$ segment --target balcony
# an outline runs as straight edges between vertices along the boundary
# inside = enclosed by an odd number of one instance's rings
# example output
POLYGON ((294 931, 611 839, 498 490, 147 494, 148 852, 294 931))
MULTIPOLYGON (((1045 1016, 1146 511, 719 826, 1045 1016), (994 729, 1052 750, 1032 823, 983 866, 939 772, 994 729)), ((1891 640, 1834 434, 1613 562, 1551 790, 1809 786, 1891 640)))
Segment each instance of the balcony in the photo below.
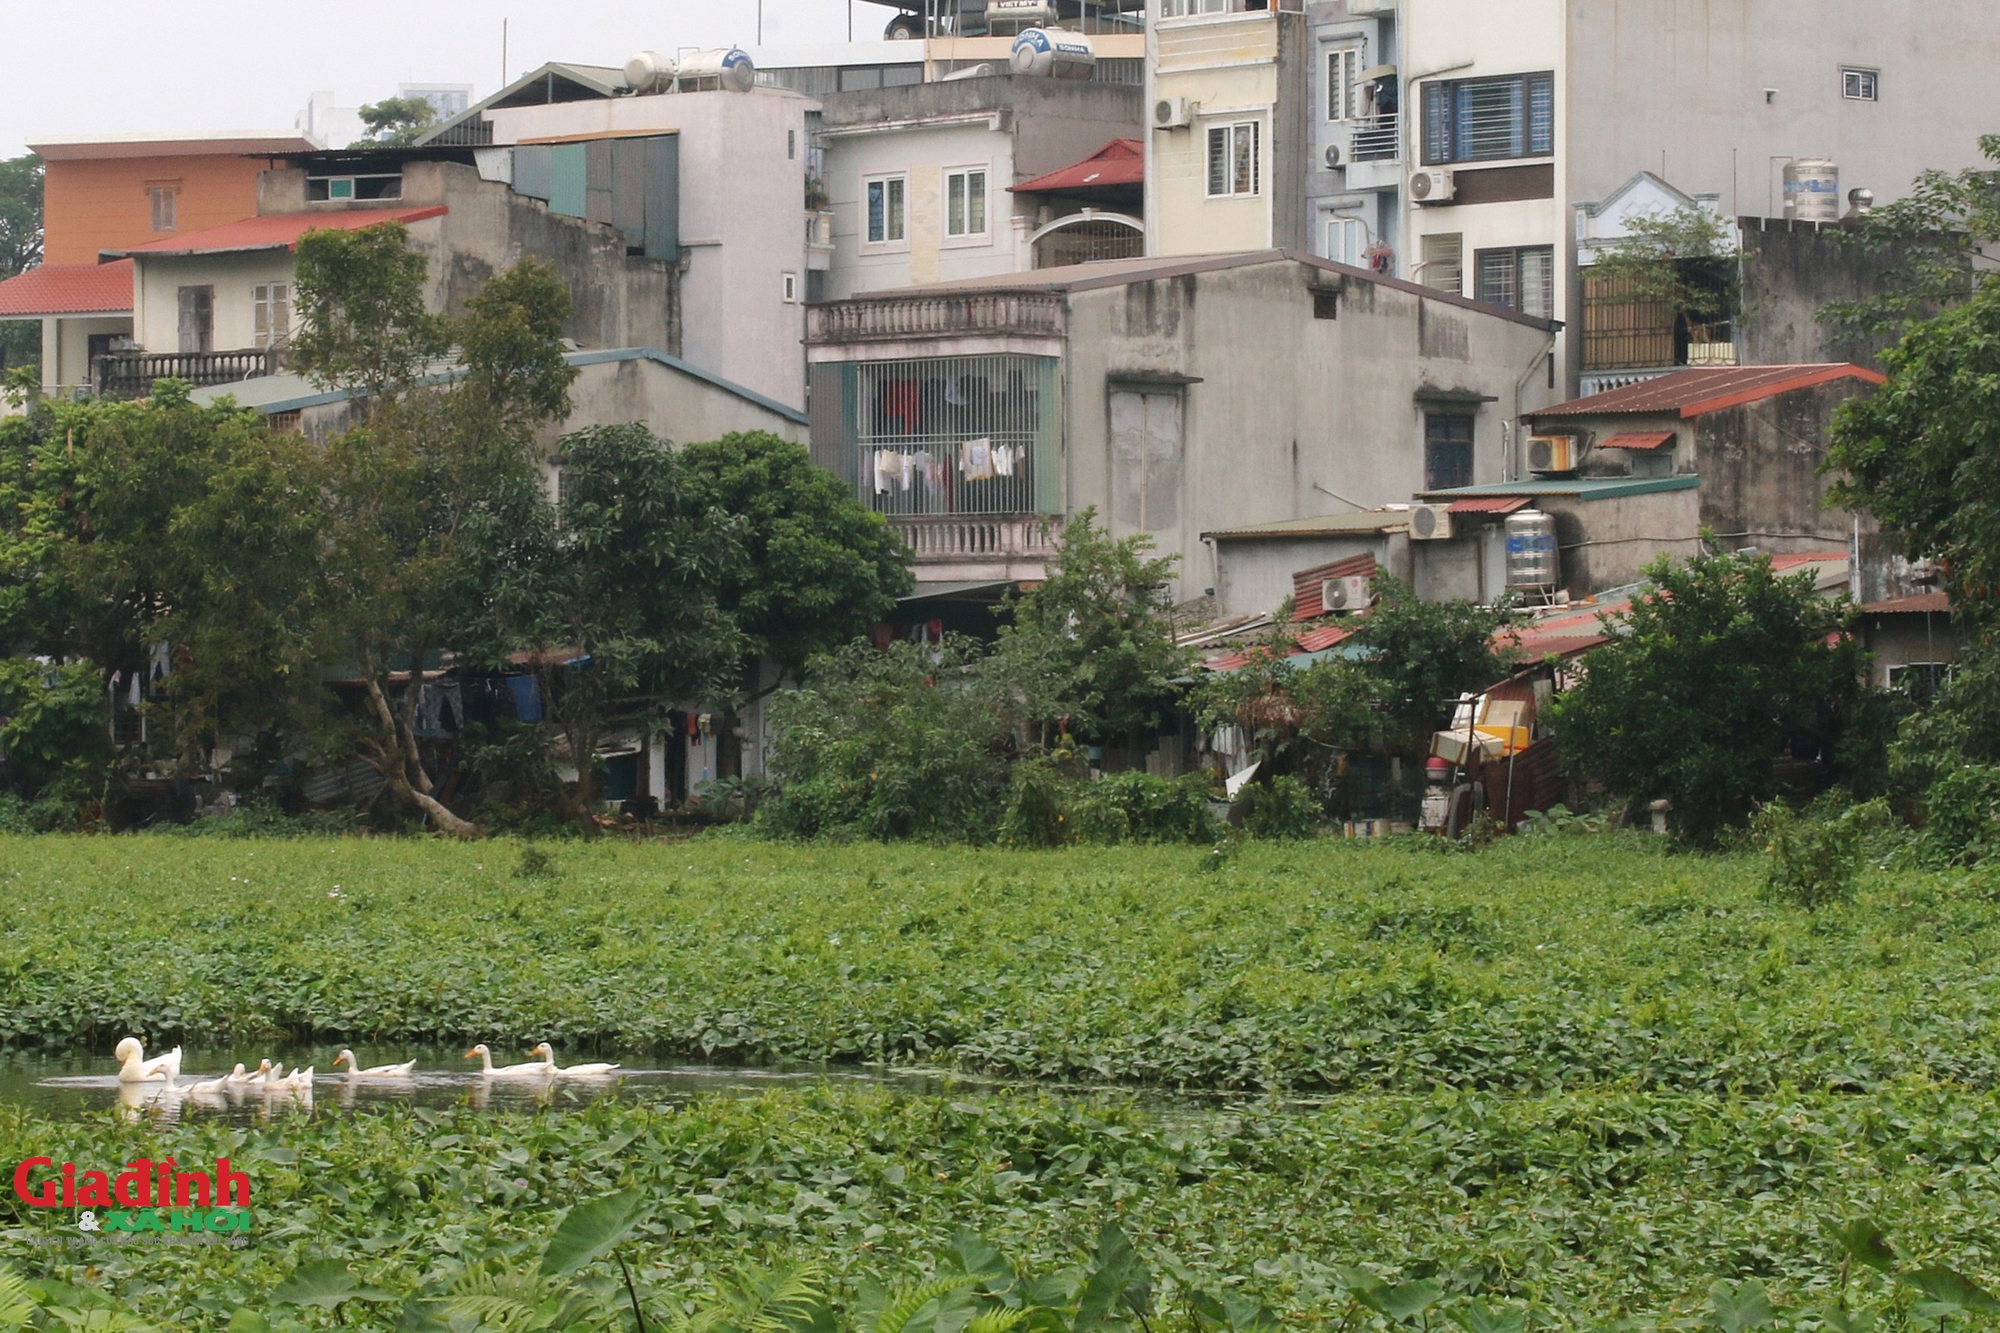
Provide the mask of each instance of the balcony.
POLYGON ((995 515, 991 516, 899 516, 890 518, 890 525, 912 550, 918 567, 956 566, 955 572, 967 577, 1039 577, 1046 562, 1055 556, 1060 519, 1041 515, 995 515))
POLYGON ((284 348, 185 353, 120 352, 98 357, 93 368, 96 391, 103 396, 126 399, 147 397, 155 380, 167 378, 182 379, 197 387, 228 384, 276 373, 284 360, 284 348))
POLYGON ((1064 331, 1064 296, 1054 292, 988 292, 966 294, 855 299, 813 306, 808 310, 807 343, 819 345, 999 334, 1060 338, 1064 331))
POLYGON ((1368 162, 1393 162, 1401 159, 1400 115, 1394 112, 1388 112, 1357 122, 1352 134, 1350 160, 1357 163, 1368 162))

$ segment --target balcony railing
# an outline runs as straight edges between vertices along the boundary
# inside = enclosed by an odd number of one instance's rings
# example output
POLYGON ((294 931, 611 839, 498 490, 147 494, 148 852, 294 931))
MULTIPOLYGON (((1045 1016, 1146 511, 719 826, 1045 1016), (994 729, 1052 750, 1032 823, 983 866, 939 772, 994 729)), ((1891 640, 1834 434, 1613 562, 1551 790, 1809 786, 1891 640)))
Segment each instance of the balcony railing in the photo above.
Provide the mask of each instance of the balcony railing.
POLYGON ((932 338, 971 334, 1023 334, 1060 337, 1064 327, 1063 295, 1050 292, 986 292, 955 296, 889 297, 841 301, 811 307, 808 313, 808 343, 838 344, 862 341, 932 338))
POLYGON ((1377 115, 1366 121, 1359 122, 1353 132, 1351 158, 1354 162, 1397 161, 1401 155, 1400 124, 1399 114, 1391 112, 1377 115))
POLYGON ((918 564, 1009 559, 1046 559, 1055 556, 1058 519, 1037 515, 1004 516, 891 517, 890 526, 909 545, 918 564))
POLYGON ((198 387, 232 383, 276 373, 283 362, 284 349, 245 349, 215 352, 175 353, 122 352, 101 356, 95 361, 94 376, 97 393, 108 397, 134 399, 149 395, 154 380, 169 378, 182 379, 198 387))

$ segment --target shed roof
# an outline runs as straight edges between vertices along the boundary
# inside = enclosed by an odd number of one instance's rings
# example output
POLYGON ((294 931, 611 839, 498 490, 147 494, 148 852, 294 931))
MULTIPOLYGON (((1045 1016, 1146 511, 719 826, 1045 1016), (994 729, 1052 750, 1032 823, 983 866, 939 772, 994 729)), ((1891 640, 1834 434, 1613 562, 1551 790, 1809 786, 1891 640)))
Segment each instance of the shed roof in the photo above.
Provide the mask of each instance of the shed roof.
POLYGON ((183 256, 239 252, 293 249, 305 233, 316 230, 357 230, 385 222, 411 223, 447 213, 446 205, 416 208, 356 210, 261 215, 120 250, 103 251, 106 255, 183 256))
POLYGON ((1015 192, 1055 192, 1099 189, 1143 184, 1144 174, 1144 144, 1138 139, 1116 138, 1077 163, 1041 175, 1008 188, 1015 192))
POLYGON ((129 259, 103 264, 45 264, 0 282, 0 319, 30 318, 47 315, 128 314, 133 310, 133 263, 129 259))
POLYGON ((1753 367, 1691 368, 1526 414, 1532 421, 1590 416, 1675 414, 1688 418, 1847 378, 1881 385, 1884 375, 1851 363, 1817 363, 1753 367))
POLYGON ((1483 514, 1504 515, 1513 513, 1527 506, 1531 502, 1527 496, 1474 496, 1452 501, 1447 508, 1450 514, 1483 514))
POLYGON ((1672 430, 1656 431, 1628 432, 1614 434, 1599 442, 1596 447, 1603 449, 1616 449, 1638 451, 1654 451, 1676 441, 1677 433, 1672 430))
POLYGON ((1865 604, 1861 609, 1865 614, 1876 615, 1922 614, 1927 615, 1950 614, 1951 608, 1948 594, 1941 592, 1931 592, 1865 604))
POLYGON ((1566 497, 1590 501, 1696 488, 1700 484, 1697 476, 1685 474, 1665 477, 1569 477, 1549 477, 1425 492, 1420 497, 1428 501, 1457 503, 1483 497, 1566 497))

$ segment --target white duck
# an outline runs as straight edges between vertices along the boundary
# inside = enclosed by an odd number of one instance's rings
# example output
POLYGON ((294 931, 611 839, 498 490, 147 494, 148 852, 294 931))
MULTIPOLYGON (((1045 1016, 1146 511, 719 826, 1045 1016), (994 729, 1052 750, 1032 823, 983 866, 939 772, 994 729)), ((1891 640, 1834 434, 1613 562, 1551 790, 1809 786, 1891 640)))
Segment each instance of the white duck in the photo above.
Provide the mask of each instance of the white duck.
POLYGON ((243 1077, 238 1086, 261 1087, 269 1086, 279 1081, 279 1070, 274 1067, 269 1059, 261 1059, 257 1070, 243 1077))
POLYGON ((467 1052, 465 1058, 469 1059, 477 1057, 482 1063, 481 1075, 488 1078, 538 1078, 550 1076, 553 1066, 538 1060, 520 1064, 496 1067, 492 1064, 490 1048, 482 1042, 467 1052))
POLYGON ((138 1038, 126 1037, 117 1044, 115 1053, 121 1063, 118 1077, 119 1083, 137 1083, 162 1079, 171 1085, 177 1081, 180 1071, 182 1051, 179 1046, 162 1055, 149 1060, 145 1058, 143 1044, 138 1038))
POLYGON ((226 1076, 225 1082, 231 1086, 241 1086, 250 1082, 256 1076, 246 1073, 243 1063, 237 1062, 230 1074, 226 1076))
POLYGON ((535 1047, 533 1053, 541 1055, 548 1070, 556 1077, 607 1077, 619 1071, 621 1066, 614 1063, 585 1063, 562 1067, 556 1065, 554 1052, 551 1043, 542 1042, 535 1047))
POLYGON ((231 1073, 194 1083, 186 1090, 196 1096, 218 1093, 240 1082, 246 1077, 243 1064, 238 1062, 231 1073))
POLYGON ((363 1079, 393 1079, 408 1078, 413 1072, 417 1063, 415 1059, 397 1064, 388 1064, 365 1068, 360 1068, 352 1050, 343 1049, 332 1062, 336 1068, 344 1061, 348 1066, 347 1075, 348 1080, 363 1079))
POLYGON ((314 1067, 308 1066, 301 1069, 296 1069, 276 1085, 290 1091, 310 1093, 313 1087, 314 1067))

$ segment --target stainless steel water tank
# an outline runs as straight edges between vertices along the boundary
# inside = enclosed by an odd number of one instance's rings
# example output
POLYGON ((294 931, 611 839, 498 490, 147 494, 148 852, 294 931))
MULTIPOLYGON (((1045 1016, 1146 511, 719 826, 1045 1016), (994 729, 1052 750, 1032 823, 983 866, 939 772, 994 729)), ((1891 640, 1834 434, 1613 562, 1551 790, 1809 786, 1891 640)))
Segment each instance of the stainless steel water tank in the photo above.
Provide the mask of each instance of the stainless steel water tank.
POLYGON ((1841 215, 1838 166, 1831 159, 1801 158, 1785 165, 1783 178, 1785 217, 1803 221, 1838 222, 1841 215))
POLYGON ((1553 588, 1561 584, 1559 548, 1555 520, 1549 513, 1526 508, 1511 515, 1505 520, 1506 582, 1509 588, 1553 588))

